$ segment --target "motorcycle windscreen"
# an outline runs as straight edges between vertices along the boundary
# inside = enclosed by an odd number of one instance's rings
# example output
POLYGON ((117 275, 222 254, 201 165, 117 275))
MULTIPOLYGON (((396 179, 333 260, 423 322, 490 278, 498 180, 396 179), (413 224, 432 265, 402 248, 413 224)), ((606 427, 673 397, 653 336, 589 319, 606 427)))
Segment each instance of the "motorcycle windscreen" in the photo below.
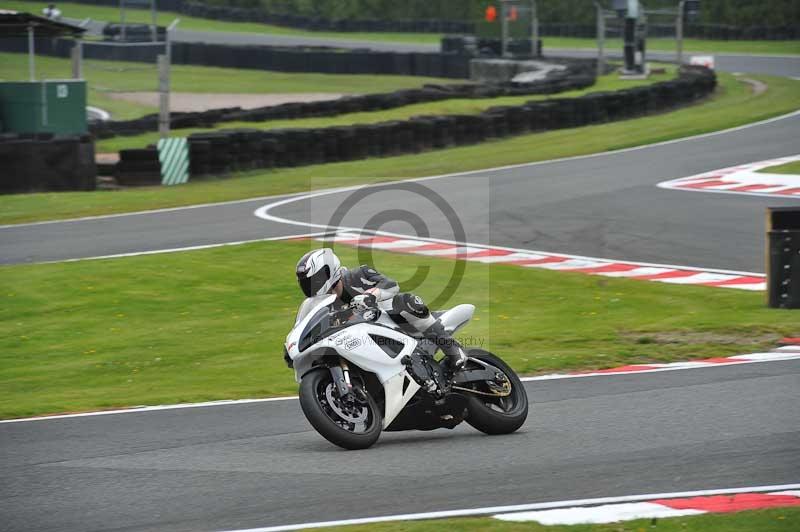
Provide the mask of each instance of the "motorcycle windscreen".
POLYGON ((319 296, 309 297, 302 302, 299 308, 296 316, 295 323, 296 324, 303 320, 313 309, 323 303, 327 299, 332 297, 329 295, 321 295, 319 296))

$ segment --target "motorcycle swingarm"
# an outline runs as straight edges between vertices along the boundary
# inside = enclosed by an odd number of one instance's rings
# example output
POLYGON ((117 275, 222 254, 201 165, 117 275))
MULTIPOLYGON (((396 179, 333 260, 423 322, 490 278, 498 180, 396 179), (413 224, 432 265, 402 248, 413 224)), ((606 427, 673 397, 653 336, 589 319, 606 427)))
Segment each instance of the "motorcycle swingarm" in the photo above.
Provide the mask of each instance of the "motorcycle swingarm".
POLYGON ((472 382, 495 381, 496 374, 504 375, 504 372, 494 366, 483 361, 472 358, 468 361, 483 366, 482 368, 469 369, 465 369, 458 372, 453 376, 453 384, 456 385, 472 382))

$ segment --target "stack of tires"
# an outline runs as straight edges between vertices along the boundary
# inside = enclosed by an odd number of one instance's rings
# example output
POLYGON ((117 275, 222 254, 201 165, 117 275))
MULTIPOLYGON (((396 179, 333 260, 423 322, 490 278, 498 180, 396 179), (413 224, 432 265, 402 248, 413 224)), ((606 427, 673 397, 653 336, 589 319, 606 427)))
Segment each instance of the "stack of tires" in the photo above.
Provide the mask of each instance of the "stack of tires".
POLYGON ((230 151, 230 140, 225 131, 193 134, 189 138, 190 175, 197 176, 216 174, 225 174, 233 171, 234 166, 230 151))
MULTIPOLYGON (((636 87, 613 92, 592 93, 578 98, 559 98, 531 101, 519 106, 492 107, 477 115, 419 116, 403 121, 393 121, 371 124, 308 129, 283 129, 262 131, 249 129, 229 130, 190 135, 191 175, 221 174, 255 168, 287 167, 390 156, 471 144, 494 138, 501 138, 533 132, 595 124, 658 112, 694 101, 709 94, 717 84, 713 72, 703 67, 683 67, 677 79, 642 87, 636 87)), ((414 101, 420 92, 402 93, 406 101, 414 101)))
POLYGON ((26 134, 2 133, 0 137, 0 160, 2 164, 0 175, 0 193, 10 193, 42 191, 67 191, 94 190, 96 186, 96 175, 95 156, 93 139, 89 135, 71 136, 55 136, 50 133, 26 134))
POLYGON ((161 184, 161 167, 158 155, 158 150, 154 147, 150 147, 143 149, 132 149, 122 150, 119 152, 120 160, 115 167, 114 176, 118 184, 126 186, 138 186, 157 185, 161 184))

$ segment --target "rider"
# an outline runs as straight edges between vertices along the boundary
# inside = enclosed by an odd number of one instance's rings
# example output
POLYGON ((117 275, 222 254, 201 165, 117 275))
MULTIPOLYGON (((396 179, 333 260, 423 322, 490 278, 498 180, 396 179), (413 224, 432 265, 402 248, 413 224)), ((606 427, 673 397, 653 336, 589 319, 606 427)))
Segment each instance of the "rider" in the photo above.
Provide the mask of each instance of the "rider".
POLYGON ((307 253, 297 262, 296 273, 301 289, 307 297, 334 293, 342 302, 360 309, 375 307, 382 302, 394 321, 401 327, 407 324, 415 332, 420 332, 425 339, 435 342, 445 355, 448 367, 453 371, 466 362, 466 356, 458 343, 445 330, 440 320, 434 318, 428 308, 420 297, 409 293, 400 293, 397 282, 385 276, 368 266, 364 265, 356 269, 342 267, 339 259, 330 248, 320 248, 307 253))

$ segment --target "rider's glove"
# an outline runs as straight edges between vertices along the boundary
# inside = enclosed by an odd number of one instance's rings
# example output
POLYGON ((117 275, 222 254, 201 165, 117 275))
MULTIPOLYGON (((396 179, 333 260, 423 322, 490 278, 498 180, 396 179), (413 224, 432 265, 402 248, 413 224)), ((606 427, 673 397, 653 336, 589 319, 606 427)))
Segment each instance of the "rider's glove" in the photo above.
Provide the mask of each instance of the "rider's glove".
POLYGON ((364 310, 368 308, 377 308, 377 301, 376 297, 372 294, 362 294, 354 297, 351 304, 352 307, 358 310, 364 310))

